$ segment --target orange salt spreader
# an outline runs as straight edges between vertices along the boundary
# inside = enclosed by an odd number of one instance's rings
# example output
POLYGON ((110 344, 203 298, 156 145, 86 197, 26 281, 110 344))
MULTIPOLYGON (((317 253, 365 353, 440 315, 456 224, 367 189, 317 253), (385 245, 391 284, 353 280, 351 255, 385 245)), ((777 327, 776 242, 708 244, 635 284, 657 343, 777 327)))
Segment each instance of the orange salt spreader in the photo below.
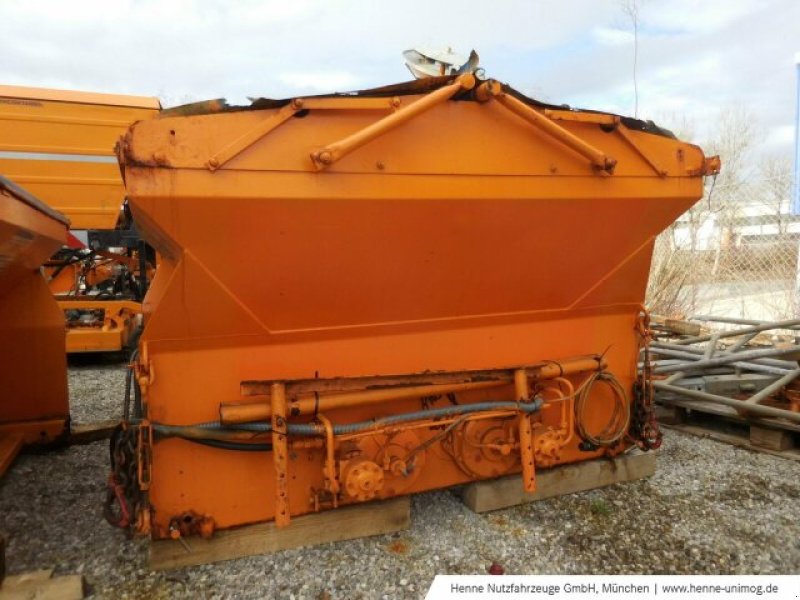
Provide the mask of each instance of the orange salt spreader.
POLYGON ((146 252, 123 207, 125 193, 114 152, 115 140, 136 120, 151 118, 161 109, 158 98, 0 85, 0 172, 70 219, 73 232, 84 238, 82 243, 70 234, 69 244, 59 249, 44 266, 47 280, 62 309, 67 328, 66 349, 67 353, 120 351, 135 337, 141 313, 141 299, 149 271, 155 266, 154 260, 147 260, 146 252))
POLYGON ((23 444, 54 442, 68 430, 69 411, 63 316, 40 271, 41 264, 65 242, 69 223, 66 218, 8 179, 0 175, 0 476, 5 471, 23 444))
POLYGON ((212 534, 214 529, 273 519, 280 528, 304 513, 521 472, 525 490, 535 491, 537 469, 659 445, 647 380, 637 381, 637 355, 648 334, 643 302, 654 238, 703 195, 703 176, 718 172, 720 162, 647 121, 541 104, 502 84, 470 74, 433 78, 350 94, 256 101, 248 108, 230 108, 218 102, 199 104, 133 125, 117 147, 133 215, 143 235, 164 257, 144 303, 145 326, 133 367, 134 397, 127 422, 113 439, 113 468, 107 513, 110 520, 156 538, 212 534))

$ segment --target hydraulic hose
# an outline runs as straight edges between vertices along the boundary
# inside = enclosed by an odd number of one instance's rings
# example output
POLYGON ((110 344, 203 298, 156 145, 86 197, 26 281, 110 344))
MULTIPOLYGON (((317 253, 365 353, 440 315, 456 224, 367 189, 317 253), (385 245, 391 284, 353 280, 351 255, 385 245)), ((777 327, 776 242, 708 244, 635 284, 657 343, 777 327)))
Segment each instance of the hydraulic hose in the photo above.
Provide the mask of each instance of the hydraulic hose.
MULTIPOLYGON (((387 416, 383 418, 349 424, 334 425, 334 435, 342 435, 354 433, 371 428, 417 420, 470 414, 478 412, 498 410, 519 410, 529 414, 538 411, 543 403, 539 398, 529 403, 518 403, 509 401, 497 402, 484 402, 451 406, 387 416)), ((255 434, 268 433, 272 430, 271 424, 266 422, 262 423, 241 424, 234 427, 225 426, 218 422, 207 422, 183 426, 152 423, 154 433, 168 437, 177 437, 207 441, 214 438, 204 436, 204 431, 215 434, 220 434, 220 439, 227 434, 235 435, 237 440, 241 440, 241 434, 247 432, 255 434)), ((288 423, 287 431, 290 435, 303 436, 312 436, 323 435, 324 431, 319 425, 313 424, 288 423)), ((251 445, 246 443, 238 443, 242 445, 251 445)))
POLYGON ((238 451, 272 451, 272 443, 241 443, 207 439, 183 438, 190 441, 215 448, 238 451))

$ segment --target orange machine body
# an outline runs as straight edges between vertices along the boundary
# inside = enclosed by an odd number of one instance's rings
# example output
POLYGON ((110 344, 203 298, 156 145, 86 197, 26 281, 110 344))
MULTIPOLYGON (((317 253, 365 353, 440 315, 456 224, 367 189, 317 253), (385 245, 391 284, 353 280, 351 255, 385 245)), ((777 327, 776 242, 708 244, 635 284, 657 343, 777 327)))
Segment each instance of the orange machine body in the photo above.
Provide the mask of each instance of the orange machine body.
POLYGON ((66 239, 68 220, 4 177, 0 177, 0 473, 7 464, 8 455, 2 451, 12 448, 11 440, 21 443, 50 442, 62 435, 68 425, 69 415, 63 317, 40 272, 40 266, 66 239))
POLYGON ((352 95, 255 102, 250 110, 209 109, 209 114, 169 115, 133 125, 119 147, 132 212, 145 238, 161 253, 162 261, 145 302, 145 325, 135 369, 143 407, 130 427, 139 447, 138 528, 160 538, 273 519, 282 527, 296 514, 522 471, 525 489, 535 490, 535 469, 620 452, 634 443, 628 429, 641 333, 637 331, 655 236, 703 195, 702 175, 719 168, 701 150, 647 124, 602 113, 571 111, 544 106, 492 81, 480 82, 470 76, 426 80, 352 95), (627 430, 606 443, 590 444, 578 432, 600 438, 615 421, 627 430), (244 452, 213 446, 254 444, 263 451, 244 452))
MULTIPOLYGON (((112 230, 117 228, 125 193, 114 151, 119 136, 135 121, 151 118, 161 109, 158 98, 10 86, 0 86, 0 171, 70 219, 72 228, 78 230, 95 229, 112 230)), ((118 351, 124 348, 138 322, 142 307, 131 308, 130 301, 79 297, 79 301, 95 303, 83 311, 84 321, 69 320, 66 341, 66 352, 118 351)), ((76 280, 73 268, 54 270, 58 277, 49 281, 54 294, 68 292, 73 296, 77 293, 68 285, 76 280)), ((74 303, 61 305, 64 311, 75 310, 74 303)))
POLYGON ((133 122, 153 117, 161 107, 157 98, 10 86, 0 86, 0 172, 70 219, 72 229, 115 229, 124 197, 124 188, 114 156, 114 147, 119 137, 133 122))

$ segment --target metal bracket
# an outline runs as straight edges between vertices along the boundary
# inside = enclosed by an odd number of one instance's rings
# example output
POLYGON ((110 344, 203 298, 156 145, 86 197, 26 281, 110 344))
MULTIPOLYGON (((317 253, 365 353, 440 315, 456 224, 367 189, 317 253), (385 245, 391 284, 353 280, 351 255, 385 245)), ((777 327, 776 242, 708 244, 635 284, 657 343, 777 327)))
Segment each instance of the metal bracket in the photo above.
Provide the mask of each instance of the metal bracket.
POLYGON ((399 97, 385 98, 375 98, 323 97, 309 99, 297 98, 293 99, 285 106, 279 109, 266 119, 212 155, 206 162, 207 168, 213 172, 219 169, 226 163, 278 127, 301 110, 395 110, 403 103, 399 97))
POLYGON ((145 419, 140 422, 138 426, 137 437, 137 472, 138 482, 140 490, 145 491, 149 489, 151 482, 153 431, 150 422, 145 419))
POLYGON ((288 525, 290 521, 288 490, 288 472, 287 407, 284 383, 273 383, 272 388, 271 400, 272 412, 271 418, 272 430, 272 450, 276 482, 275 523, 277 527, 283 527, 288 525))
MULTIPOLYGON (((528 414, 521 410, 518 419, 520 450, 520 455, 522 467, 522 476, 523 486, 526 492, 533 494, 536 490, 535 467, 533 445, 533 438, 531 422, 528 414)), ((515 397, 517 402, 527 401, 530 396, 528 381, 528 375, 526 369, 517 369, 514 373, 515 397)))
POLYGON ((598 113, 578 112, 563 110, 544 109, 544 114, 552 120, 557 120, 588 123, 615 127, 613 128, 623 139, 653 170, 660 177, 666 177, 669 173, 664 169, 654 160, 650 157, 638 146, 625 127, 621 123, 621 118, 617 115, 598 113))
POLYGON ((453 97, 457 92, 474 88, 475 80, 473 75, 467 74, 459 77, 452 83, 430 93, 424 97, 343 139, 328 145, 317 151, 311 153, 311 158, 316 169, 321 170, 326 168, 345 156, 376 138, 453 97))
POLYGON ((642 151, 632 138, 624 127, 619 124, 619 117, 615 117, 618 123, 616 130, 626 143, 652 168, 659 177, 666 177, 669 173, 664 169, 655 161, 642 151))
POLYGON ((209 170, 214 171, 220 168, 226 163, 293 116, 302 106, 302 100, 295 99, 250 130, 211 156, 206 163, 209 170))
POLYGON ((546 115, 529 106, 516 98, 505 93, 498 82, 491 80, 481 84, 476 92, 476 96, 479 101, 486 101, 493 98, 508 110, 535 126, 541 131, 590 161, 593 168, 602 174, 612 175, 617 161, 556 123, 546 115))

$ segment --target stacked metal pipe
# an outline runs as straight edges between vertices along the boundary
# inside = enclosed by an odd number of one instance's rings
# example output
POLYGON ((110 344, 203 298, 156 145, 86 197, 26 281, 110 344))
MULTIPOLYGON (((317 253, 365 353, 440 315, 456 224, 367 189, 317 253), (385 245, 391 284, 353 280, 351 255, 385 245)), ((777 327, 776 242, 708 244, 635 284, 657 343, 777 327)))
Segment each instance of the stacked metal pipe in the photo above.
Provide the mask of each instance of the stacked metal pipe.
POLYGON ((774 403, 764 404, 765 399, 773 399, 786 387, 800 377, 800 369, 797 358, 800 354, 800 346, 794 335, 782 336, 783 342, 759 339, 757 345, 753 343, 757 336, 764 339, 764 333, 782 330, 792 332, 800 330, 800 319, 774 322, 767 322, 722 318, 703 315, 692 317, 691 321, 733 324, 746 326, 699 335, 674 337, 669 335, 659 336, 650 344, 651 364, 655 389, 662 394, 677 395, 734 408, 742 415, 757 418, 777 418, 800 424, 800 412, 774 403))

